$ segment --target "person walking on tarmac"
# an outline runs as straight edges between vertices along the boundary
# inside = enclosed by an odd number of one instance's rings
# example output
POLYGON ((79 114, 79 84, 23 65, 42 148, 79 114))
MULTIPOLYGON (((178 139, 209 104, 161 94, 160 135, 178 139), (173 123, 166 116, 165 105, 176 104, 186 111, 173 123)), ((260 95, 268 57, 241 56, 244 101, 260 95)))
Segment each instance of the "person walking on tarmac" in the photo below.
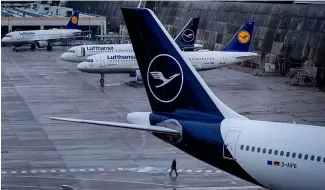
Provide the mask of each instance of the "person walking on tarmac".
POLYGON ((174 170, 176 174, 176 178, 178 175, 176 167, 176 160, 175 158, 172 162, 170 174, 169 174, 171 178, 171 175, 174 170))

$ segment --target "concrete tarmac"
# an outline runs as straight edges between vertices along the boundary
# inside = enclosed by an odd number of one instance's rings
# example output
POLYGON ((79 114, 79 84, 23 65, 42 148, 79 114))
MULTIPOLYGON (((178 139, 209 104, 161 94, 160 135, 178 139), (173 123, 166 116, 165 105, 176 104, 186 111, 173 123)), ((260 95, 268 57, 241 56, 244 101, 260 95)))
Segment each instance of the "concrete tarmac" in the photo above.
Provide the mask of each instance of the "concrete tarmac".
MULTIPOLYGON (((60 185, 71 185, 78 190, 93 189, 156 189, 206 189, 210 190, 227 189, 263 189, 225 173, 196 159, 165 143, 148 133, 131 130, 62 122, 49 120, 43 116, 67 117, 109 121, 125 122, 125 117, 128 112, 150 110, 145 91, 142 85, 127 85, 123 83, 131 78, 125 74, 105 75, 105 87, 101 88, 99 84, 100 75, 82 73, 76 70, 76 63, 70 63, 59 59, 65 48, 55 47, 51 53, 39 48, 35 52, 27 51, 13 52, 9 47, 3 47, 1 54, 2 68, 1 72, 2 110, 2 156, 2 189, 60 189, 60 185), (171 179, 168 174, 171 162, 175 157, 178 161, 179 177, 171 179)), ((243 111, 249 118, 262 120, 279 121, 325 125, 325 93, 317 92, 312 88, 292 87, 286 84, 281 84, 280 78, 268 77, 259 77, 226 68, 220 70, 208 71, 200 73, 216 95, 230 107, 237 111, 243 111)))

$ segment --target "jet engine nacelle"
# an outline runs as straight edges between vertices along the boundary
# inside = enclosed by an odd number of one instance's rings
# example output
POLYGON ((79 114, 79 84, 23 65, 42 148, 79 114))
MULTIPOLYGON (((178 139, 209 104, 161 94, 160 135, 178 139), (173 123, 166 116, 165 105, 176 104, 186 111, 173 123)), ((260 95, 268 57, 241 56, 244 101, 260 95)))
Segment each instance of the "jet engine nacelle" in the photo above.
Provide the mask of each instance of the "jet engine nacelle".
POLYGON ((43 48, 48 46, 48 42, 46 41, 38 41, 36 45, 37 45, 38 48, 43 48))
POLYGON ((142 77, 140 71, 141 70, 136 70, 136 74, 135 78, 136 76, 136 81, 142 81, 142 77))

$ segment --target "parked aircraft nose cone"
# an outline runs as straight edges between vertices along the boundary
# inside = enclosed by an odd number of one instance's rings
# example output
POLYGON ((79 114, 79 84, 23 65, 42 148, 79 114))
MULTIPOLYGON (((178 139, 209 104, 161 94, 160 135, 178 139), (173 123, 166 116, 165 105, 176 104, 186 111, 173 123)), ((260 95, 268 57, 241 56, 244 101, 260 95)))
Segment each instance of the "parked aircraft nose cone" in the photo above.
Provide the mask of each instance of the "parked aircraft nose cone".
POLYGON ((67 53, 63 53, 60 57, 62 60, 67 61, 68 61, 69 57, 67 53))
POLYGON ((86 63, 84 62, 82 62, 77 65, 77 69, 80 71, 84 71, 86 68, 86 63))

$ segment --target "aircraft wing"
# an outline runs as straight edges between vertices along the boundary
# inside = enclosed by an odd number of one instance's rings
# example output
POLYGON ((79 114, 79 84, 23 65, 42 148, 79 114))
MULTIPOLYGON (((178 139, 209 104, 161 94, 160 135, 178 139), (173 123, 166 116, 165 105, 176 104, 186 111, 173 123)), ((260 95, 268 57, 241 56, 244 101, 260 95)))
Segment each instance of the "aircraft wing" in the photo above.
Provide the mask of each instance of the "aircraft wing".
POLYGON ((150 126, 141 125, 137 124, 122 123, 116 122, 110 122, 102 121, 88 120, 76 119, 68 118, 50 117, 46 117, 53 120, 55 120, 64 121, 78 123, 83 123, 90 124, 107 126, 120 128, 133 129, 147 131, 158 133, 161 133, 173 135, 177 135, 180 133, 177 131, 169 128, 163 127, 150 125, 150 126))
POLYGON ((235 58, 251 58, 258 57, 258 55, 238 55, 240 56, 235 56, 235 58))

